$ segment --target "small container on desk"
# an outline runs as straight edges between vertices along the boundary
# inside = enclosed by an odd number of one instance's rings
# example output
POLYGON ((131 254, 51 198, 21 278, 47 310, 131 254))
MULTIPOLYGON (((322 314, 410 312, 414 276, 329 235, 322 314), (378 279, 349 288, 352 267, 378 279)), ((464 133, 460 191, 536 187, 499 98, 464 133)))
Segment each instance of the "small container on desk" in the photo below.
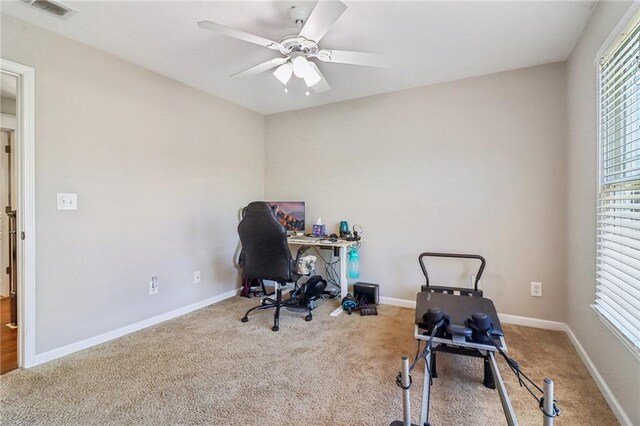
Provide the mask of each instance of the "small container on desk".
POLYGON ((315 224, 312 226, 312 230, 313 236, 320 237, 326 235, 326 227, 324 224, 318 225, 319 224, 315 224))

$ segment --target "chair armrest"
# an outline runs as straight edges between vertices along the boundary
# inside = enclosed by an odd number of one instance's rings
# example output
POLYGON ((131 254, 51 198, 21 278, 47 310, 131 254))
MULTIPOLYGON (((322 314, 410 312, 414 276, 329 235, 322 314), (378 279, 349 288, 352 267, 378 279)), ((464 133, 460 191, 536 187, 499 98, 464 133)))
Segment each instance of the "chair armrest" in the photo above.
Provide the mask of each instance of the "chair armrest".
POLYGON ((301 246, 297 251, 296 257, 294 261, 294 265, 297 265, 300 259, 306 251, 310 249, 312 247, 310 246, 301 246))

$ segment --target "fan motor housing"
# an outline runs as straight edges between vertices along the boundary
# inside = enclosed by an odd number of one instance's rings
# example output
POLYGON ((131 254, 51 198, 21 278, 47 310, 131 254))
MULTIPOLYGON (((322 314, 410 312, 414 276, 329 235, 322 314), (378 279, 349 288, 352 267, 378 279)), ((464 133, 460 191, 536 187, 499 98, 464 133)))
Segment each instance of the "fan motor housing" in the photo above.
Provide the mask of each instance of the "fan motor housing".
POLYGON ((300 52, 307 56, 315 56, 319 50, 317 43, 300 36, 296 36, 294 37, 286 37, 280 40, 279 42, 282 47, 279 50, 282 54, 287 56, 295 52, 300 52))

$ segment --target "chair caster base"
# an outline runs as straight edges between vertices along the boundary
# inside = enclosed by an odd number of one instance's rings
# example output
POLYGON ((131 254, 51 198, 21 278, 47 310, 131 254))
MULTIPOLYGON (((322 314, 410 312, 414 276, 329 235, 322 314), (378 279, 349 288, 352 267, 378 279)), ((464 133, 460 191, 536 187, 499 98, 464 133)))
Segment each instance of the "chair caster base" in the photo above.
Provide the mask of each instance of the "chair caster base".
POLYGON ((248 322, 248 317, 244 316, 246 317, 241 318, 241 321, 244 323, 248 322))
POLYGON ((305 318, 305 321, 309 322, 310 321, 311 321, 313 317, 312 316, 310 313, 309 316, 308 314, 305 318))
POLYGON ((276 332, 279 331, 279 327, 277 326, 273 326, 272 329, 272 331, 276 332))

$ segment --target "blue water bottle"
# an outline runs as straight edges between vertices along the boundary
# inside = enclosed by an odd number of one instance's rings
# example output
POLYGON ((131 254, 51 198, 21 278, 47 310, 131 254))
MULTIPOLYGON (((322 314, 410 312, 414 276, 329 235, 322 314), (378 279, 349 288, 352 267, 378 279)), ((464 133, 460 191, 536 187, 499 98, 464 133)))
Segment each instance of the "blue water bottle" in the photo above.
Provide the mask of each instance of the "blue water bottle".
POLYGON ((342 238, 346 237, 349 233, 349 226, 347 221, 341 221, 339 227, 339 233, 341 238, 342 238))
POLYGON ((360 277, 359 268, 359 255, 356 249, 352 249, 349 254, 348 270, 348 274, 349 278, 356 279, 360 277))

